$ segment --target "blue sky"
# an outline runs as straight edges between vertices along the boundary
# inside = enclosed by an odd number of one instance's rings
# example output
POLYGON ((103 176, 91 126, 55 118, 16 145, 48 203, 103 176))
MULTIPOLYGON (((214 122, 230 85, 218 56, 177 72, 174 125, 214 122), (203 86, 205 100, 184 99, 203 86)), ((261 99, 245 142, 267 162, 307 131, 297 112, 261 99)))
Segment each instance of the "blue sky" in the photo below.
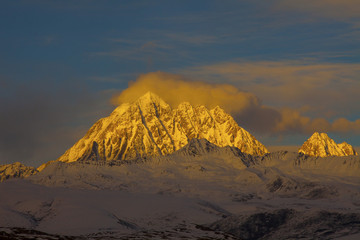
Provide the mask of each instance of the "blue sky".
MULTIPOLYGON (((360 145, 360 109, 360 2, 353 0, 287 0, 200 1, 35 1, 3 0, 0 9, 0 131, 0 163, 19 161, 35 165, 58 157, 79 138, 96 120, 109 114, 115 106, 109 103, 114 94, 119 94, 128 87, 129 81, 136 81, 140 75, 158 71, 178 76, 188 82, 196 81, 211 85, 230 84, 242 92, 252 93, 259 101, 257 108, 275 110, 281 122, 266 131, 255 123, 256 114, 251 115, 238 114, 237 121, 266 145, 301 145, 315 129, 325 130, 337 141, 347 141, 353 145, 360 145)), ((268 115, 262 112, 262 118, 266 120, 268 115)))

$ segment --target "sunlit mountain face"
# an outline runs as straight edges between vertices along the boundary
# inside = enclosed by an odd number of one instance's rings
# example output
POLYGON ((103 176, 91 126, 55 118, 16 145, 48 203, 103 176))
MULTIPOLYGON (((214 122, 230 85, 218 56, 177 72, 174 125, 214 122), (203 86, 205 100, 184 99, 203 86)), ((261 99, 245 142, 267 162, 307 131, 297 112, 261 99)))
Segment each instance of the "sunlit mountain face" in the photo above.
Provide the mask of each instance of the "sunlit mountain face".
POLYGON ((0 239, 249 239, 360 239, 360 114, 359 110, 360 68, 360 0, 323 0, 219 1, 209 0, 185 1, 147 0, 97 1, 35 1, 13 0, 0 3, 0 239))
POLYGON ((131 104, 127 103, 123 104, 115 109, 109 117, 103 118, 93 125, 86 135, 81 139, 61 157, 57 160, 65 162, 71 162, 81 160, 127 160, 147 156, 168 155, 185 146, 193 138, 203 138, 221 147, 228 146, 235 146, 245 153, 256 155, 263 155, 269 151, 249 133, 237 125, 233 118, 219 107, 209 110, 203 106, 193 106, 186 102, 181 103, 176 109, 173 109, 158 96, 150 92, 148 92, 131 104))
POLYGON ((317 156, 321 157, 332 156, 345 156, 358 155, 354 148, 350 145, 348 143, 344 142, 340 144, 336 144, 326 133, 321 133, 315 132, 302 146, 299 150, 300 153, 302 153, 306 154, 310 156, 317 156))

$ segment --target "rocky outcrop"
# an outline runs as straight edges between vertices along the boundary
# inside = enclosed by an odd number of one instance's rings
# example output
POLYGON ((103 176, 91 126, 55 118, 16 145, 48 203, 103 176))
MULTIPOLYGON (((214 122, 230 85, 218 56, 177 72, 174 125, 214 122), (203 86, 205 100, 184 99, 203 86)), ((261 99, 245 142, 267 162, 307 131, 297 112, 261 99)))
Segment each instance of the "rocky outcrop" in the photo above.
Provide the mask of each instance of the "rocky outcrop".
POLYGON ((12 164, 0 165, 0 182, 4 181, 11 178, 23 178, 36 174, 38 171, 33 167, 29 167, 22 164, 18 162, 16 162, 12 164))

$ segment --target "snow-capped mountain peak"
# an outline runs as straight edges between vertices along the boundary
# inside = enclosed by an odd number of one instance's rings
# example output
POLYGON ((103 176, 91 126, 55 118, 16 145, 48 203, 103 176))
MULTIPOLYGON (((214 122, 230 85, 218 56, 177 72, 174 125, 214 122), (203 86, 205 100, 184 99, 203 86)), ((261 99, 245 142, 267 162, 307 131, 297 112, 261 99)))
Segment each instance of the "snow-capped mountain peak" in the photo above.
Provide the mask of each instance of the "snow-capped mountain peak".
POLYGON ((321 133, 315 132, 302 146, 299 150, 299 153, 303 153, 310 156, 326 157, 327 156, 342 156, 357 155, 357 154, 353 147, 349 144, 345 142, 344 142, 340 144, 336 144, 334 140, 329 137, 326 133, 321 133))
POLYGON ((84 137, 80 140, 62 156, 58 160, 60 161, 69 162, 81 160, 116 160, 131 159, 145 156, 164 155, 170 154, 186 145, 192 138, 203 138, 216 145, 221 146, 233 146, 238 148, 243 152, 255 155, 263 155, 269 151, 250 134, 239 126, 232 117, 219 107, 210 110, 203 106, 193 106, 187 102, 181 103, 177 108, 173 109, 164 101, 154 93, 148 92, 132 103, 125 103, 115 109, 111 115, 101 119, 93 125, 84 137))
POLYGON ((170 106, 157 95, 151 92, 147 92, 147 93, 136 100, 135 103, 139 108, 142 112, 146 113, 150 113, 158 115, 162 113, 161 112, 162 109, 169 110, 171 109, 170 106))

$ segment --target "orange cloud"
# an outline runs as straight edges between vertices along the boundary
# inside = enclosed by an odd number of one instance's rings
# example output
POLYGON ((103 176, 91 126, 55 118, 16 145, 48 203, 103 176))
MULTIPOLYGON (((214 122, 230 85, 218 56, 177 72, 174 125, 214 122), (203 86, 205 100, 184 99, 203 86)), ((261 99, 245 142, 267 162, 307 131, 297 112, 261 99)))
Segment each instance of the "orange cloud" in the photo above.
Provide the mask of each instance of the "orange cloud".
POLYGON ((270 134, 297 133, 304 133, 308 134, 317 131, 325 132, 356 133, 360 133, 360 119, 356 121, 352 122, 342 118, 336 120, 332 123, 324 118, 311 118, 303 115, 304 108, 299 109, 289 108, 276 108, 263 105, 259 99, 252 93, 242 91, 230 84, 214 84, 198 81, 191 81, 180 75, 171 74, 160 72, 155 72, 141 75, 136 81, 129 83, 129 87, 123 91, 113 96, 112 103, 118 105, 122 103, 135 101, 139 97, 149 91, 156 93, 174 108, 178 106, 181 102, 187 101, 194 105, 204 105, 210 108, 219 106, 231 114, 240 125, 254 132, 270 134))
POLYGON ((357 106, 352 102, 360 102, 360 95, 358 91, 360 84, 359 78, 360 74, 360 64, 354 63, 316 63, 309 61, 240 61, 234 62, 228 62, 192 68, 182 72, 183 74, 203 79, 207 79, 214 80, 218 79, 238 87, 243 88, 261 97, 263 101, 274 106, 283 107, 291 106, 298 108, 302 108, 306 107, 319 117, 330 117, 343 116, 353 112, 357 111, 357 106), (328 109, 331 104, 331 111, 328 109))
POLYGON ((353 122, 348 120, 344 118, 340 118, 336 120, 335 120, 331 126, 331 130, 335 132, 351 132, 360 133, 360 119, 357 120, 353 122))
POLYGON ((274 128, 275 133, 276 132, 300 132, 304 131, 304 127, 309 124, 310 120, 310 118, 302 116, 301 115, 298 111, 289 108, 285 108, 281 110, 280 111, 281 115, 281 119, 276 124, 274 128))
POLYGON ((319 132, 347 133, 356 134, 360 133, 360 119, 354 121, 350 121, 344 118, 339 118, 332 122, 329 121, 323 118, 316 118, 312 119, 308 117, 301 115, 299 111, 292 109, 287 108, 281 110, 281 120, 275 125, 274 132, 281 133, 293 132, 296 133, 305 133, 310 134, 316 131, 319 132))
POLYGON ((175 107, 182 102, 187 101, 194 105, 204 105, 210 108, 216 107, 218 105, 223 107, 226 111, 231 113, 245 111, 246 109, 253 108, 260 105, 258 99, 254 94, 241 91, 232 85, 226 84, 210 84, 198 81, 188 81, 183 77, 179 75, 171 74, 160 72, 155 72, 142 75, 134 82, 131 81, 128 88, 112 98, 112 103, 116 105, 126 102, 133 101, 142 95, 149 91, 153 92, 161 97, 173 107, 175 107))

